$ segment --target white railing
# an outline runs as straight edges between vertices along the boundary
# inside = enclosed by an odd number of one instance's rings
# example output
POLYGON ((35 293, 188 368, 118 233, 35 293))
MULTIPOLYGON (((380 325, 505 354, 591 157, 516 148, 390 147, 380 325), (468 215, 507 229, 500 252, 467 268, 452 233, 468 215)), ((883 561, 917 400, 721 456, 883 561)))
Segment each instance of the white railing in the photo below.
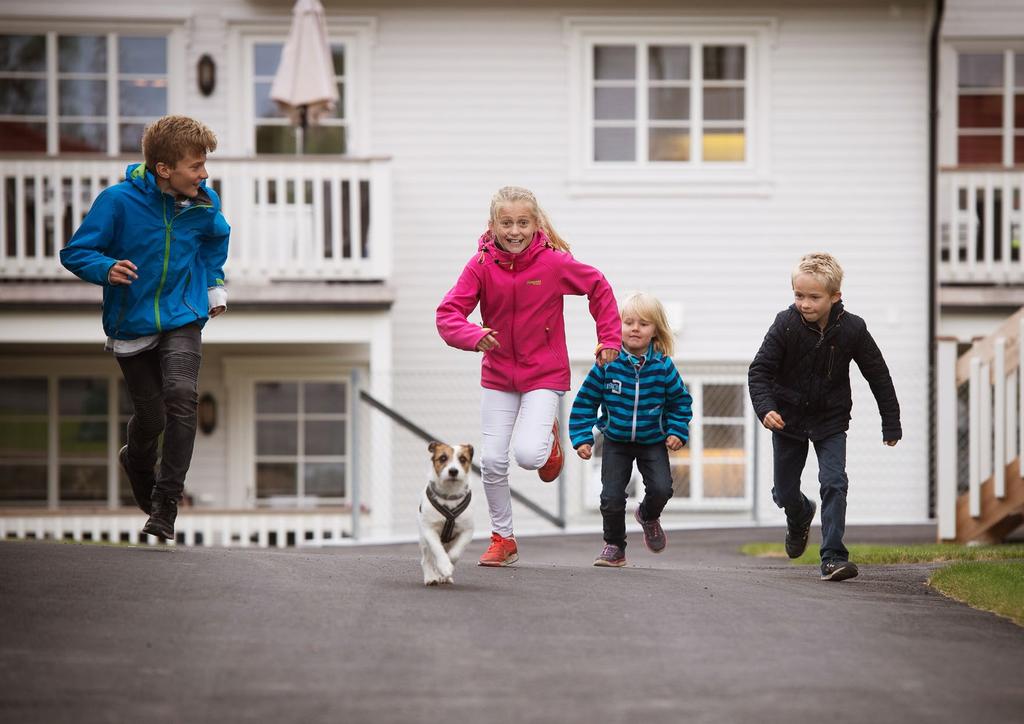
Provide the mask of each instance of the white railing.
POLYGON ((1022 247, 1022 191, 1024 187, 1024 173, 1017 171, 950 171, 940 172, 937 190, 938 227, 937 231, 938 255, 938 279, 940 283, 1024 284, 1024 251, 1022 247))
POLYGON ((1020 476, 1019 466, 1013 463, 1024 449, 1024 383, 1021 379, 1024 365, 1024 308, 1012 316, 992 335, 975 343, 970 350, 958 359, 956 339, 944 338, 938 340, 936 386, 936 438, 937 464, 936 514, 940 541, 964 538, 964 531, 959 528, 982 517, 982 495, 993 504, 1007 499, 1007 473, 1020 476), (968 427, 967 505, 959 504, 958 427, 964 412, 958 403, 958 389, 967 384, 966 414, 968 427))
MULTIPOLYGON (((274 280, 320 279, 325 280, 387 279, 391 273, 391 193, 390 162, 385 159, 327 159, 320 157, 277 159, 212 159, 207 164, 212 177, 207 182, 221 194, 224 213, 233 230, 226 272, 229 282, 259 283, 274 280)), ((60 266, 58 253, 70 238, 101 189, 121 179, 129 159, 40 159, 0 157, 0 279, 59 279, 71 276, 60 266)))
MULTIPOLYGON (((352 534, 352 514, 344 512, 261 513, 257 512, 207 512, 181 509, 175 523, 178 540, 185 545, 250 547, 316 547, 338 543, 352 534)), ((157 538, 140 533, 146 518, 139 512, 74 514, 68 512, 52 513, 27 513, 0 514, 0 541, 11 539, 66 540, 117 543, 158 543, 157 538)))

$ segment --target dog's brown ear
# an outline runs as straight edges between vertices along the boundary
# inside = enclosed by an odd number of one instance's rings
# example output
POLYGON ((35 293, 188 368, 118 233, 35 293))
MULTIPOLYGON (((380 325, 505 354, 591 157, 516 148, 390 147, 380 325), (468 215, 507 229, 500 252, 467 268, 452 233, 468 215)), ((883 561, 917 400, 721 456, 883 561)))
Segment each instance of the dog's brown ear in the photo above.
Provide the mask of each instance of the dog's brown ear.
POLYGON ((474 454, 474 450, 473 446, 467 443, 464 443, 463 446, 469 457, 472 461, 474 454))
POLYGON ((428 450, 432 453, 436 450, 435 449, 440 443, 436 441, 431 441, 428 446, 428 450))

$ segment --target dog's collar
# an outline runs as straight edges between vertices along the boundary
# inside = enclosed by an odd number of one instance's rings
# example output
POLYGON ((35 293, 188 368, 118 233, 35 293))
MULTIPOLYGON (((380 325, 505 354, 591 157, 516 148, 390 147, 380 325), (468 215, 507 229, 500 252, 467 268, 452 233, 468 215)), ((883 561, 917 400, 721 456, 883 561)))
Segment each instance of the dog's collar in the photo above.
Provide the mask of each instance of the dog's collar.
POLYGON ((464 496, 462 494, 458 494, 448 495, 441 492, 437 489, 432 481, 428 485, 429 489, 434 496, 446 500, 460 500, 464 496))
MULTIPOLYGON (((441 503, 437 498, 437 494, 432 485, 428 485, 426 492, 426 497, 431 504, 445 519, 445 523, 442 531, 440 535, 440 539, 442 543, 446 544, 454 538, 454 531, 456 519, 467 509, 471 501, 471 491, 467 491, 462 501, 454 508, 450 509, 441 503)), ((452 499, 454 496, 443 496, 447 499, 452 499)))

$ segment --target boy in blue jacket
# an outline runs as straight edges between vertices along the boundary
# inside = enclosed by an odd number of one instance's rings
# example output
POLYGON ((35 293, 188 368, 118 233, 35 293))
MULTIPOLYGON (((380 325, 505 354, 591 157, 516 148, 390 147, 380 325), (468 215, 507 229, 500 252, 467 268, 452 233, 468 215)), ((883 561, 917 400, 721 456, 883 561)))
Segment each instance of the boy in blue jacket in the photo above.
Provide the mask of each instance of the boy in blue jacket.
POLYGON ((102 325, 107 338, 106 349, 112 351, 120 366, 134 410, 119 457, 139 507, 150 516, 142 532, 165 539, 174 539, 174 524, 192 454, 196 432, 198 376, 201 358, 201 330, 209 318, 225 312, 227 303, 223 266, 227 258, 229 231, 217 194, 207 186, 206 155, 217 147, 216 137, 204 124, 185 116, 165 116, 147 127, 141 140, 145 163, 128 165, 124 180, 99 194, 79 228, 59 256, 64 267, 84 280, 104 287, 102 325), (159 470, 155 470, 159 435, 165 436, 159 470))
POLYGON ((667 546, 667 539, 660 522, 660 515, 673 492, 668 450, 680 450, 687 440, 692 400, 672 361, 673 336, 661 303, 655 297, 642 293, 632 293, 620 305, 622 328, 622 355, 605 366, 595 365, 582 384, 571 410, 569 424, 570 439, 580 458, 587 460, 592 457, 595 425, 603 432, 601 513, 605 546, 595 561, 594 566, 620 567, 625 565, 625 523, 626 491, 635 461, 643 477, 645 494, 634 515, 642 528, 645 545, 653 552, 660 553, 667 546))

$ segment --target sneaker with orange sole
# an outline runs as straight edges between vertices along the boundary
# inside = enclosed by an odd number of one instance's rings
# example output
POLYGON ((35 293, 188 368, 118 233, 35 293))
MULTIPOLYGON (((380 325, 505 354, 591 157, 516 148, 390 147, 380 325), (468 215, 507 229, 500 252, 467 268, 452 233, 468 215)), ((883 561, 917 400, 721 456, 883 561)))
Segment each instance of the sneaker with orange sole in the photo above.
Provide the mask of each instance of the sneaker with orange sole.
POLYGON ((553 482, 559 475, 563 466, 564 458, 560 441, 558 421, 556 417, 552 427, 553 441, 550 453, 548 459, 542 467, 538 469, 538 475, 543 482, 553 482))
POLYGON ((478 565, 490 567, 501 567, 510 565, 518 560, 517 545, 514 537, 504 537, 496 533, 492 532, 491 543, 487 550, 480 558, 478 565))

